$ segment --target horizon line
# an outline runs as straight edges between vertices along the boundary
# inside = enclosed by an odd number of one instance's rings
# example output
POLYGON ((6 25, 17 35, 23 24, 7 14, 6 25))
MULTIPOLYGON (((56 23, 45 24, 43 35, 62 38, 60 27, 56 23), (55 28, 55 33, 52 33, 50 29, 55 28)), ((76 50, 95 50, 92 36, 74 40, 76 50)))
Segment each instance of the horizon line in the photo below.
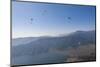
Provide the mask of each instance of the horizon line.
POLYGON ((92 30, 79 30, 68 33, 64 34, 52 35, 46 35, 34 36, 29 36, 17 37, 12 37, 12 39, 23 38, 30 38, 35 37, 33 38, 38 37, 57 37, 66 36, 72 33, 81 31, 84 32, 93 31, 97 31, 94 29, 92 30))

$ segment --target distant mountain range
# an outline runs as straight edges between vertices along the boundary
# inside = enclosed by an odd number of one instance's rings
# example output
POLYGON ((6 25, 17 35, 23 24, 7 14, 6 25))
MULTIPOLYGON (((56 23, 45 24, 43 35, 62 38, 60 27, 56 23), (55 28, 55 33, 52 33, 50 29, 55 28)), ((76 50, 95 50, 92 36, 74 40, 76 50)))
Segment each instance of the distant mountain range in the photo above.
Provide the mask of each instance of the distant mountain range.
MULTIPOLYGON (((29 64, 27 60, 27 63, 24 61, 25 62, 21 62, 19 63, 18 57, 21 58, 22 58, 23 55, 24 57, 26 58, 23 59, 29 59, 27 58, 30 56, 32 57, 33 55, 33 58, 38 57, 36 58, 40 58, 37 56, 44 55, 42 56, 47 55, 48 55, 51 57, 51 56, 50 55, 53 55, 52 57, 56 56, 55 55, 54 54, 56 53, 52 54, 50 53, 54 53, 50 50, 52 49, 53 52, 53 48, 54 49, 65 49, 71 47, 77 48, 78 46, 83 45, 95 44, 96 40, 95 42, 95 37, 96 33, 95 30, 91 30, 93 31, 78 31, 71 33, 72 34, 56 37, 33 37, 17 38, 12 40, 12 53, 11 53, 13 60, 12 59, 12 64, 16 64, 14 65, 19 64, 29 64), (25 56, 29 56, 28 57, 26 57, 25 56), (17 61, 16 59, 17 57, 17 61)), ((29 63, 31 64, 35 64, 40 63, 37 61, 37 63, 36 62, 35 63, 36 59, 35 60, 33 59, 32 61, 30 60, 28 60, 32 62, 29 63)), ((59 59, 63 59, 65 58, 60 56, 62 54, 59 54, 60 57, 59 58, 59 59)), ((57 61, 54 62, 58 62, 58 58, 57 61)), ((50 62, 45 61, 48 63, 50 62)), ((62 56, 64 56, 63 54, 62 56)), ((43 58, 45 58, 44 56, 43 58)), ((60 60, 59 61, 60 63, 60 60)))
MULTIPOLYGON (((12 46, 24 45, 28 44, 32 42, 35 43, 39 41, 40 41, 44 42, 43 41, 47 42, 48 40, 52 41, 50 40, 54 41, 58 41, 59 43, 59 40, 64 42, 65 40, 66 42, 71 44, 71 42, 74 43, 78 44, 76 43, 81 42, 81 39, 83 44, 83 41, 89 41, 94 42, 95 40, 95 30, 91 30, 93 31, 77 31, 72 33, 68 35, 63 35, 65 36, 62 35, 58 37, 42 36, 40 37, 28 37, 18 38, 12 39, 12 46)), ((49 43, 49 42, 48 41, 48 43, 49 43)))

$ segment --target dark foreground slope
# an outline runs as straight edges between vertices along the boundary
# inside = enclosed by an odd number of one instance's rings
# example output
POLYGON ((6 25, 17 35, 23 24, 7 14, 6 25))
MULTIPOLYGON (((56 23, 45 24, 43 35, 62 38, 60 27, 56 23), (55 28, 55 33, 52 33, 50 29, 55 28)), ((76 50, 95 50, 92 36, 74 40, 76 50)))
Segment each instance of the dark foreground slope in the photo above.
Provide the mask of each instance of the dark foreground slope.
POLYGON ((11 61, 12 65, 19 65, 36 64, 53 63, 59 63, 68 62, 85 61, 94 61, 96 59, 95 56, 95 31, 76 31, 78 32, 74 32, 66 36, 54 37, 38 37, 35 39, 34 37, 28 38, 23 38, 20 40, 19 41, 24 41, 22 42, 18 42, 18 40, 19 39, 15 39, 16 42, 15 45, 13 41, 12 51, 11 53, 12 59, 11 61), (16 44, 17 42, 17 46, 16 44))

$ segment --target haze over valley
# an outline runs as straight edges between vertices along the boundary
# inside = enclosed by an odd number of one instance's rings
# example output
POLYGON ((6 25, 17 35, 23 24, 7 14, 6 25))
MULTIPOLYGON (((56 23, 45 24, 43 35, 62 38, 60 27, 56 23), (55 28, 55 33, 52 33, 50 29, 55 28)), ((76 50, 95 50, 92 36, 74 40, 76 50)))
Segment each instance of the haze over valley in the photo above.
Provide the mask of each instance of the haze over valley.
POLYGON ((58 63, 69 62, 86 61, 94 61, 96 56, 95 55, 95 30, 91 30, 93 31, 77 31, 70 34, 66 36, 64 35, 65 36, 53 37, 31 37, 21 38, 17 38, 12 40, 12 64, 15 65, 21 65, 32 64, 36 64, 53 63, 58 63))

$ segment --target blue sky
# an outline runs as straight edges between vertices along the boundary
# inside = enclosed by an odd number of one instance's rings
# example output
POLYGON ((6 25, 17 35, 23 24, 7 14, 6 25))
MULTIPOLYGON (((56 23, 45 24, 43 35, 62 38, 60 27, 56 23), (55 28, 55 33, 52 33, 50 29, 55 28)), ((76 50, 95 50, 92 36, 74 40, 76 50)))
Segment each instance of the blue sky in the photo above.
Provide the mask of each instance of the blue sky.
POLYGON ((23 2, 12 2, 12 26, 13 38, 24 37, 29 37, 46 36, 57 36, 63 34, 67 34, 75 31, 82 30, 86 31, 89 30, 94 30, 95 28, 95 7, 93 6, 82 6, 68 5, 52 4, 37 3, 23 2), (67 18, 70 17, 70 19, 67 18))

